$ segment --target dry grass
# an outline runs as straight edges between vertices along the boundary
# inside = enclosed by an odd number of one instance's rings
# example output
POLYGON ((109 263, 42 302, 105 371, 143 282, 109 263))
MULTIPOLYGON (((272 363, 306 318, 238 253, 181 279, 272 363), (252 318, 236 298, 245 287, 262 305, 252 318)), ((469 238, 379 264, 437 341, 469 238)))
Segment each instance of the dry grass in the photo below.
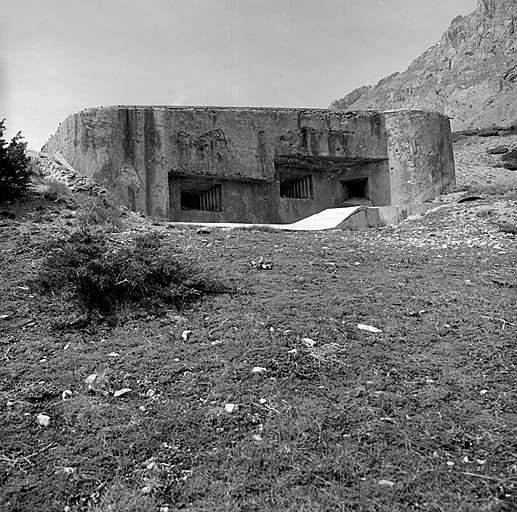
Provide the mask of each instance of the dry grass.
MULTIPOLYGON (((199 236, 194 229, 161 229, 165 240, 192 258, 207 271, 232 279, 240 293, 212 296, 180 313, 172 309, 153 312, 131 307, 118 325, 102 323, 55 331, 53 321, 76 313, 64 296, 42 296, 25 286, 41 254, 41 241, 60 229, 62 213, 47 205, 47 221, 34 223, 29 204, 3 225, 2 254, 1 313, 11 315, 2 321, 0 398, 5 418, 0 427, 0 507, 6 510, 93 511, 185 510, 196 511, 406 511, 450 512, 463 511, 509 512, 517 508, 516 326, 515 261, 517 256, 513 236, 499 231, 491 215, 477 214, 490 203, 446 206, 396 228, 352 232, 290 233, 215 230, 199 236), (51 417, 49 427, 39 426, 35 418, 42 413, 51 417), (376 334, 357 329, 360 322, 383 330, 376 334), (251 265, 261 257, 272 266, 262 270, 251 265), (118 398, 114 392, 126 388, 132 390, 118 398), (87 378, 95 373, 98 377, 88 385, 87 378)), ((135 236, 131 231, 112 234, 118 241, 135 236)))

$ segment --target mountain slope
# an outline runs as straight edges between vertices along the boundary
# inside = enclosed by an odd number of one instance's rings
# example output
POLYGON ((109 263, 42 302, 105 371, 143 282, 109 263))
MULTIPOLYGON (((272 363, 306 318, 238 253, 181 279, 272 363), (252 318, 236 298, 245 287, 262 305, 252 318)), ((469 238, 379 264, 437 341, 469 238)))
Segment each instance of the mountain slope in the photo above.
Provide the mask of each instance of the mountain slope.
POLYGON ((450 116, 453 130, 461 130, 494 126, 508 127, 517 126, 517 0, 479 0, 477 9, 470 15, 455 18, 439 42, 425 52, 413 62, 405 72, 393 74, 383 79, 375 86, 364 86, 333 102, 331 108, 348 110, 371 109, 421 108, 439 111, 450 116))

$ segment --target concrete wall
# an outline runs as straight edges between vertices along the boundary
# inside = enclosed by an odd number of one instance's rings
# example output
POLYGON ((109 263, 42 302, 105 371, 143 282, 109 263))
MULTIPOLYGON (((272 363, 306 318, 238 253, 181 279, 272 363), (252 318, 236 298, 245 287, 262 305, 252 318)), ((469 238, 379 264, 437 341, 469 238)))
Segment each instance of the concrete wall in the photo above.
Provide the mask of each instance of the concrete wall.
POLYGON ((274 197, 278 199, 274 209, 278 212, 276 223, 291 223, 329 208, 336 208, 344 205, 341 190, 341 181, 347 181, 359 178, 368 178, 370 183, 370 197, 372 204, 381 205, 390 204, 390 190, 388 166, 388 161, 380 161, 346 168, 340 171, 313 171, 313 179, 314 199, 290 199, 281 197, 278 189, 274 190, 274 197))
POLYGON ((439 115, 412 111, 385 114, 376 112, 342 112, 323 110, 199 107, 120 107, 86 109, 65 119, 42 150, 61 153, 73 167, 95 179, 123 204, 156 217, 177 220, 234 220, 253 222, 291 222, 326 208, 340 205, 339 182, 342 176, 355 176, 364 171, 369 176, 375 205, 419 201, 439 191, 454 173, 448 120, 439 115), (169 173, 175 176, 197 176, 222 180, 227 216, 215 212, 182 212, 169 188, 169 173), (279 197, 277 161, 289 157, 305 159, 305 169, 313 173, 315 199, 286 200, 279 197), (363 161, 363 167, 349 165, 352 158, 363 161), (318 159, 318 164, 312 169, 312 159, 318 159), (255 184, 244 184, 247 179, 255 184))
POLYGON ((222 201, 223 211, 219 212, 207 211, 181 210, 181 178, 177 176, 171 176, 169 181, 170 201, 169 220, 189 222, 243 222, 245 218, 248 223, 273 223, 278 221, 278 216, 276 210, 271 204, 271 183, 248 183, 240 181, 224 180, 209 177, 208 181, 215 185, 220 185, 222 190, 222 201))
POLYGON ((426 202, 441 194, 446 188, 455 183, 454 159, 449 119, 437 113, 422 111, 393 111, 385 113, 385 122, 391 186, 391 204, 397 205, 426 202))

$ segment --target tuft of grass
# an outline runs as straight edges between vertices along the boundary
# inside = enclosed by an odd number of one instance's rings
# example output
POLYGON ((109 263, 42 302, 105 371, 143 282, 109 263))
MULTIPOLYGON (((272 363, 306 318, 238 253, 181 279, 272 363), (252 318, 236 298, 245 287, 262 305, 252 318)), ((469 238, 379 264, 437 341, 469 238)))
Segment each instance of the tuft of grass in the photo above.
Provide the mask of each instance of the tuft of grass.
POLYGON ((129 487, 121 481, 110 486, 99 498, 95 497, 95 501, 88 507, 89 512, 145 512, 156 509, 156 504, 154 499, 138 490, 133 489, 129 487))
POLYGON ((43 292, 62 290, 69 290, 88 312, 114 313, 124 304, 139 303, 151 309, 161 305, 171 305, 180 310, 207 294, 227 291, 226 287, 218 282, 205 272, 197 267, 194 262, 163 243, 161 237, 155 233, 144 234, 122 244, 117 244, 102 231, 79 230, 48 245, 50 252, 43 262, 36 283, 43 292))
POLYGON ((70 189, 65 183, 55 180, 45 180, 40 184, 35 187, 36 192, 40 193, 45 199, 52 201, 57 201, 69 198, 72 194, 70 189))
POLYGON ((79 208, 77 218, 80 230, 88 230, 97 227, 101 227, 106 231, 118 231, 123 228, 120 209, 105 199, 99 196, 78 196, 77 201, 79 208))

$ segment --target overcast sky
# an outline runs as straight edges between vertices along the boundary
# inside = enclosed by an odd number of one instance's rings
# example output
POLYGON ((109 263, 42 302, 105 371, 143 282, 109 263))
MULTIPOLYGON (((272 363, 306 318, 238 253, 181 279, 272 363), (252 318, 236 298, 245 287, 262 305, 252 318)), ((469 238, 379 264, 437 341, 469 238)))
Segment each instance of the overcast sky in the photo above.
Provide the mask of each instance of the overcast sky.
POLYGON ((477 0, 40 0, 3 0, 0 15, 0 118, 7 118, 8 136, 21 129, 31 149, 39 149, 66 116, 85 107, 118 104, 141 104, 326 107, 335 99, 364 84, 372 84, 395 71, 403 71, 415 57, 437 41, 455 16, 472 12, 477 0))

